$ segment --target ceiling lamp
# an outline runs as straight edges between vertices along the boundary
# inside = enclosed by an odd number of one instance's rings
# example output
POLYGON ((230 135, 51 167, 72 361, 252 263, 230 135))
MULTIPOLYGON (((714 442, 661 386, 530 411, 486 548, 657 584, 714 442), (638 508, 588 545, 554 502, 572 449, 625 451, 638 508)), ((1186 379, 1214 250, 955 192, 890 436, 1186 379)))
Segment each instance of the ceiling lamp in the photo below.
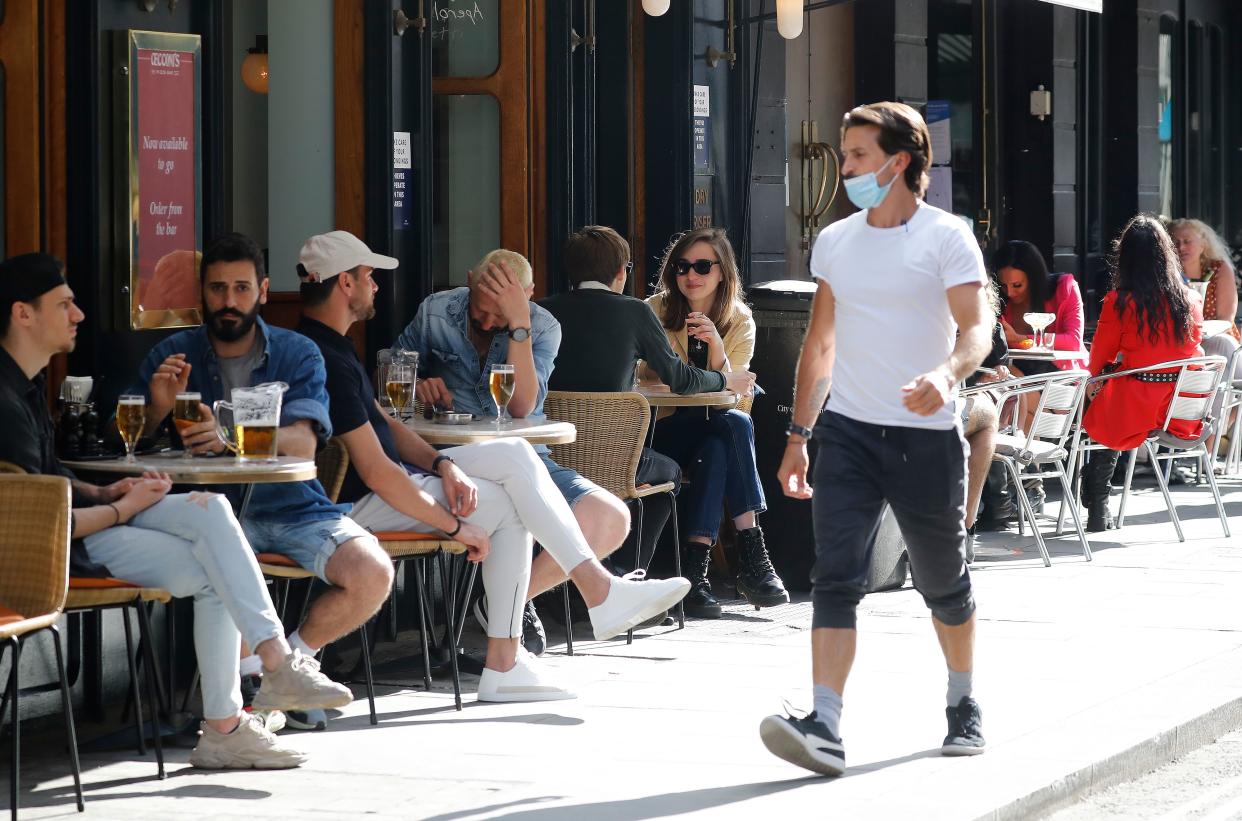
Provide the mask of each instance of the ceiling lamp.
POLYGON ((256 35, 256 43, 254 47, 248 50, 241 66, 241 78, 245 86, 253 92, 260 94, 267 94, 269 89, 269 64, 267 40, 267 35, 256 35))
POLYGON ((784 39, 795 39, 803 32, 803 0, 776 0, 776 14, 778 31, 784 39))
POLYGON ((648 15, 655 16, 662 16, 669 10, 670 4, 670 0, 642 0, 642 5, 644 10, 648 15))

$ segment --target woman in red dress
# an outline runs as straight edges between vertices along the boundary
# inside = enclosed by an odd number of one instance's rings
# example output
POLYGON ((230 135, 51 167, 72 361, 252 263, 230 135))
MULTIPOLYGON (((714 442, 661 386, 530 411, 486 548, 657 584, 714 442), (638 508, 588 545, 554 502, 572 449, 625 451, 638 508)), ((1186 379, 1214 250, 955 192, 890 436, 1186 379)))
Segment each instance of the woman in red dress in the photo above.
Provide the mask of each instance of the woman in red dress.
MULTIPOLYGON (((1092 345, 1089 371, 1097 376, 1116 362, 1116 369, 1126 370, 1202 355, 1200 344, 1203 318, 1201 297, 1183 283, 1176 251, 1158 218, 1139 214, 1129 222, 1116 245, 1113 289, 1105 297, 1092 345)), ((1088 531, 1099 532, 1112 526, 1107 506, 1110 480, 1120 452, 1140 446, 1151 431, 1162 427, 1176 386, 1168 381, 1159 381, 1159 374, 1145 374, 1140 377, 1121 377, 1106 381, 1084 414, 1083 427, 1093 440, 1112 449, 1092 452, 1083 475, 1083 498, 1088 510, 1088 531)), ((1168 431, 1191 440, 1199 434, 1200 423, 1173 422, 1168 431)))

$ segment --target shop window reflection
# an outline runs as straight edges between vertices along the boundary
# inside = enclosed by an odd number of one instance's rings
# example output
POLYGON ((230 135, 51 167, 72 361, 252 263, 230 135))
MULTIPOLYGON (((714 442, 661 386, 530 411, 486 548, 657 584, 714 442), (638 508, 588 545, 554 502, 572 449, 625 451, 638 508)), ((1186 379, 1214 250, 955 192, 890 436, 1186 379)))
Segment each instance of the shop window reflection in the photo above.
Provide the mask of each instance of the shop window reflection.
POLYGON ((434 0, 430 2, 433 74, 438 77, 482 77, 494 73, 499 65, 499 24, 500 0, 434 0))
POLYGON ((951 188, 951 196, 928 196, 932 200, 946 209, 973 220, 978 211, 978 179, 975 144, 975 98, 977 81, 975 60, 973 7, 970 0, 931 0, 928 11, 929 33, 929 62, 928 95, 930 101, 944 101, 948 103, 949 125, 947 157, 933 134, 933 186, 948 184, 951 188))
MULTIPOLYGON (((0 62, 0 259, 7 258, 7 216, 5 208, 6 204, 7 183, 5 177, 7 146, 5 142, 7 111, 7 72, 4 65, 0 62)), ((2 19, 4 9, 3 0, 0 0, 0 19, 2 19)))
POLYGON ((466 284, 467 271, 486 253, 500 246, 500 148, 499 143, 500 111, 498 101, 489 94, 473 95, 435 95, 433 99, 433 119, 435 134, 433 144, 433 258, 435 286, 437 290, 466 284))
POLYGON ((1157 85, 1159 98, 1157 123, 1160 158, 1159 181, 1160 214, 1167 218, 1174 218, 1175 178, 1175 147, 1174 136, 1178 131, 1175 121, 1175 68, 1177 61, 1175 38, 1176 24, 1172 17, 1164 16, 1160 18, 1160 29, 1158 37, 1158 58, 1157 85))

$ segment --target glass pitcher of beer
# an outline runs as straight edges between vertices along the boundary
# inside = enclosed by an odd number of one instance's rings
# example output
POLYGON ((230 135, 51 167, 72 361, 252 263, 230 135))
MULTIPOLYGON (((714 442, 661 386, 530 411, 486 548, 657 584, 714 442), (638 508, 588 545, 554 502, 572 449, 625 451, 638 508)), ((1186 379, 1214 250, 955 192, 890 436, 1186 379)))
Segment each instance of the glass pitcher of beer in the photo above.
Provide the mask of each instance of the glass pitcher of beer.
POLYGON ((281 381, 258 385, 250 388, 233 388, 231 402, 220 400, 213 403, 212 411, 216 418, 216 432, 222 443, 242 461, 274 461, 277 456, 277 430, 279 426, 282 396, 289 386, 281 381), (222 411, 228 411, 232 424, 224 425, 222 411))

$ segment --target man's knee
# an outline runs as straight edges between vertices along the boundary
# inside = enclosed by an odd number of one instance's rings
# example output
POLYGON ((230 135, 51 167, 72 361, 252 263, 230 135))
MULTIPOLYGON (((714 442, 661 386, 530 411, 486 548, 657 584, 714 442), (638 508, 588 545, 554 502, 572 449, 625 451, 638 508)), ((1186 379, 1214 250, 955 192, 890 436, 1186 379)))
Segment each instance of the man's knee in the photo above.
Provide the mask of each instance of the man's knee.
POLYGON ((972 593, 968 590, 964 593, 933 601, 925 598, 934 618, 938 621, 949 626, 959 626, 966 623, 975 613, 976 608, 972 593))
POLYGON ((607 555, 621 545, 628 534, 631 523, 630 514, 627 506, 609 492, 591 492, 581 498, 573 508, 574 515, 588 542, 597 555, 607 555))
POLYGON ((853 583, 830 582, 813 584, 812 596, 813 612, 812 629, 824 628, 841 629, 856 629, 856 609, 866 590, 860 585, 853 583))
POLYGON ((347 594, 371 601, 382 602, 387 596, 393 583, 394 573, 391 560, 373 537, 357 537, 339 545, 326 565, 325 572, 331 584, 344 590, 347 594))

